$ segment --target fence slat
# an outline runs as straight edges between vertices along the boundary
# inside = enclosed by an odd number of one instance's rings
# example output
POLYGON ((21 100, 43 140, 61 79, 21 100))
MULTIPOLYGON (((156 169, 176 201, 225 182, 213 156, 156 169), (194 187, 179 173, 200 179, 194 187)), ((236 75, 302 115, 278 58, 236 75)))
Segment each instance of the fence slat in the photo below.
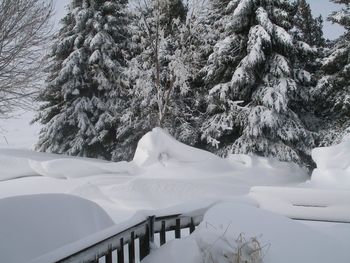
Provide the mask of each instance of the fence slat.
POLYGON ((164 245, 166 242, 166 222, 164 221, 161 222, 160 238, 160 245, 164 245))
POLYGON ((131 232, 130 241, 130 242, 128 245, 129 263, 135 263, 135 239, 134 232, 131 232))
POLYGON ((117 253, 118 263, 124 263, 124 240, 122 237, 120 240, 120 248, 118 252, 117 253))
POLYGON ((109 263, 113 262, 114 253, 116 253, 118 263, 125 263, 126 257, 125 259, 124 249, 126 245, 129 251, 128 255, 129 263, 135 263, 136 259, 136 255, 138 255, 137 260, 145 258, 149 254, 151 245, 154 241, 154 237, 155 233, 159 233, 160 237, 160 244, 163 245, 166 243, 166 232, 175 230, 175 238, 181 238, 181 229, 190 228, 190 233, 192 233, 203 218, 203 216, 190 217, 179 214, 174 214, 172 215, 158 217, 152 216, 147 219, 112 236, 110 236, 86 248, 76 252, 58 261, 60 263, 76 263, 87 262, 98 263, 99 259, 104 262, 109 263), (136 247, 135 240, 139 239, 139 253, 135 252, 136 247))
POLYGON ((112 250, 108 250, 110 251, 106 254, 105 258, 105 262, 108 263, 112 263, 112 250))
POLYGON ((175 234, 175 238, 181 238, 181 222, 180 218, 178 219, 176 219, 175 234))
POLYGON ((106 263, 112 263, 112 250, 111 250, 107 253, 106 258, 106 263))
POLYGON ((150 216, 148 221, 149 227, 149 241, 150 243, 154 243, 154 232, 155 232, 154 230, 155 216, 151 216, 151 218, 150 216))
POLYGON ((149 231, 149 224, 146 224, 146 232, 144 236, 139 238, 140 242, 140 260, 141 260, 147 256, 150 252, 150 248, 149 231))
POLYGON ((194 232, 195 230, 195 226, 193 217, 191 217, 190 230, 190 234, 194 232))

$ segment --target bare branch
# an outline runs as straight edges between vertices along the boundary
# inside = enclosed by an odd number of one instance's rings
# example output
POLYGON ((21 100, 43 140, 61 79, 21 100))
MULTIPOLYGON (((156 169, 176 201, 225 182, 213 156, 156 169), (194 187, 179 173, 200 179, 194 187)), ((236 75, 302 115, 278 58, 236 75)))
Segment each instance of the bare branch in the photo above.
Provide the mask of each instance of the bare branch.
POLYGON ((51 30, 50 21, 53 11, 53 5, 52 1, 42 0, 0 0, 0 118, 4 117, 16 108, 28 106, 28 98, 32 97, 40 85, 42 84, 44 63, 43 59, 45 47, 51 36, 51 30))

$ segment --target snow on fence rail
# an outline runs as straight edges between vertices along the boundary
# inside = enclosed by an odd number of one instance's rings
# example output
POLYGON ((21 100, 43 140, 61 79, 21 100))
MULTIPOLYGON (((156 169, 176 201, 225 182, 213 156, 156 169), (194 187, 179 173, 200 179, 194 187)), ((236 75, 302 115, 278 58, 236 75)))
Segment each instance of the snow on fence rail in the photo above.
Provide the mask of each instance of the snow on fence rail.
POLYGON ((100 262, 112 263, 112 255, 117 250, 117 255, 118 263, 125 263, 123 262, 135 263, 137 259, 141 260, 149 254, 151 245, 155 240, 155 234, 159 233, 159 241, 160 245, 166 244, 166 233, 170 231, 175 231, 175 238, 181 238, 181 229, 189 228, 191 234, 194 231, 196 226, 198 226, 203 219, 203 215, 193 216, 186 216, 179 214, 174 215, 157 217, 153 216, 129 228, 96 243, 56 262, 63 263, 79 263, 85 263, 89 262, 96 263, 100 262), (128 259, 126 262, 125 251, 125 247, 127 247, 127 255, 128 259))

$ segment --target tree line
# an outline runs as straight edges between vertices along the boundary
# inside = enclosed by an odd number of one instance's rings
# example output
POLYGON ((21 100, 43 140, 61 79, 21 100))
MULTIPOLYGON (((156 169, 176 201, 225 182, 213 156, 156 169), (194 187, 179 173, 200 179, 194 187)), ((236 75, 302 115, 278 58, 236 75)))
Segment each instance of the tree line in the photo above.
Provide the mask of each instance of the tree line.
POLYGON ((291 161, 310 168, 313 164, 310 154, 312 148, 338 143, 350 130, 350 49, 349 35, 350 22, 349 0, 331 0, 341 6, 341 10, 330 14, 328 19, 343 26, 346 32, 335 41, 324 40, 322 29, 322 17, 313 17, 308 3, 304 0, 295 1, 279 0, 202 0, 185 3, 181 0, 72 0, 62 21, 60 31, 54 37, 47 68, 48 77, 37 99, 42 105, 35 120, 43 124, 36 150, 111 160, 130 160, 137 146, 137 142, 145 133, 158 126, 164 128, 178 140, 190 145, 210 151, 221 156, 233 153, 253 153, 258 155, 275 157, 283 161, 291 161))

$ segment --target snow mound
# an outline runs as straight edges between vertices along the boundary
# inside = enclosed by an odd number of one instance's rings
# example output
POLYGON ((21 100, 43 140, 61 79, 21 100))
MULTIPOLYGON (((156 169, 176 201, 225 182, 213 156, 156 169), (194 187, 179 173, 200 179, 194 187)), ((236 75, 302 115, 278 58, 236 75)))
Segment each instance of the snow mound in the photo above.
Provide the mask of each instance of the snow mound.
POLYGON ((220 203, 210 208, 206 213, 203 221, 193 234, 187 238, 171 241, 167 244, 154 251, 141 262, 144 263, 163 263, 165 258, 167 262, 182 262, 191 263, 214 262, 226 263, 235 262, 238 250, 245 262, 261 262, 261 257, 263 257, 263 262, 274 263, 293 263, 297 262, 304 263, 325 263, 334 262, 335 258, 338 263, 349 263, 350 254, 346 246, 337 240, 332 236, 318 231, 313 228, 301 223, 273 213, 247 205, 228 203, 220 203), (258 248, 252 252, 253 247, 258 248), (260 251, 258 256, 256 251, 260 251))
POLYGON ((35 171, 32 170, 30 166, 27 159, 14 157, 3 155, 0 154, 0 181, 29 176, 35 176, 37 175, 35 171))
POLYGON ((180 240, 174 240, 167 243, 159 249, 154 250, 153 252, 142 261, 142 263, 165 263, 163 262, 170 263, 203 263, 201 256, 199 248, 196 242, 193 238, 184 238, 180 240))
POLYGON ((153 130, 142 137, 138 144, 133 161, 140 166, 148 166, 159 162, 165 165, 172 160, 181 163, 196 165, 196 168, 207 170, 212 170, 221 171, 226 169, 231 171, 233 168, 227 161, 209 152, 194 148, 177 141, 170 135, 160 128, 154 128, 153 130))
POLYGON ((94 175, 109 174, 116 174, 133 175, 138 173, 140 169, 133 162, 109 162, 101 160, 53 154, 35 152, 27 150, 11 149, 0 149, 0 181, 23 177, 38 176, 44 176, 58 178, 74 178, 85 177, 94 175))
POLYGON ((41 255, 78 240, 97 232, 112 226, 114 223, 106 213, 98 205, 91 201, 70 195, 60 194, 42 194, 38 195, 30 195, 13 197, 0 199, 0 248, 1 262, 12 263, 27 262, 41 255))
POLYGON ((334 146, 328 147, 317 148, 312 151, 312 157, 317 164, 317 168, 313 171, 311 180, 311 184, 317 187, 334 188, 346 189, 350 189, 350 139, 334 146))
POLYGON ((312 220, 319 221, 350 222, 350 193, 347 191, 335 190, 327 190, 307 188, 274 187, 273 187, 252 187, 248 195, 258 202, 260 207, 278 214, 284 215, 290 218, 312 220))
POLYGON ((29 162, 30 166, 37 174, 50 177, 63 178, 72 178, 83 177, 101 174, 106 174, 110 173, 117 174, 128 174, 132 175, 137 173, 138 169, 133 163, 123 162, 114 163, 112 162, 99 162, 76 159, 56 159, 42 162, 31 160, 29 162))
POLYGON ((230 154, 227 159, 235 168, 237 173, 242 174, 242 179, 248 182, 254 182, 255 185, 278 184, 294 184, 298 182, 302 182, 306 181, 309 177, 307 170, 298 166, 297 164, 279 161, 278 159, 262 157, 254 155, 240 154, 230 154))
POLYGON ((196 237, 199 247, 205 247, 210 243, 210 239, 215 242, 215 236, 224 236, 228 239, 237 240, 242 233, 247 238, 257 238, 261 246, 266 248, 265 252, 264 262, 275 263, 282 263, 309 262, 326 263, 333 262, 336 254, 337 262, 347 263, 350 255, 346 248, 328 236, 312 229, 300 223, 284 217, 251 206, 228 203, 221 203, 208 210, 200 227, 196 233, 196 237))

